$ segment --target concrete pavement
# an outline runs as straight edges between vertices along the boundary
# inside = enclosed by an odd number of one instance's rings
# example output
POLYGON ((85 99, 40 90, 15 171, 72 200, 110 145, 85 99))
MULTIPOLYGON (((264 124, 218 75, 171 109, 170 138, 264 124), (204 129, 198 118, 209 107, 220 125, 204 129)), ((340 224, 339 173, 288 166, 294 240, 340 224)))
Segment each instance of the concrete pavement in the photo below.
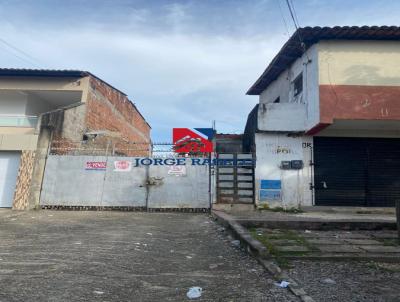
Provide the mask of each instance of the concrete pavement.
POLYGON ((257 262, 231 243, 231 238, 227 237, 218 225, 205 214, 105 212, 52 211, 43 210, 30 212, 8 217, 4 214, 0 214, 0 274, 1 282, 0 301, 187 301, 186 292, 192 286, 199 286, 203 288, 203 294, 199 301, 298 301, 286 290, 275 286, 272 279, 257 262))

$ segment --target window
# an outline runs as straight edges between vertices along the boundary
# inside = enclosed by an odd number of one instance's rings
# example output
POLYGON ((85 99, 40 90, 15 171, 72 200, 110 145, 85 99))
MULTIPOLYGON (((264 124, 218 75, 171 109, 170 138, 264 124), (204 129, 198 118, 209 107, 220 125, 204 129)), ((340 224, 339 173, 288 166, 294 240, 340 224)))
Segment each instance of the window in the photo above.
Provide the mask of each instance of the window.
POLYGON ((278 97, 272 102, 275 103, 280 103, 280 97, 278 97))
POLYGON ((300 94, 302 92, 303 88, 303 78, 302 73, 300 73, 293 82, 294 92, 294 96, 296 96, 300 94))

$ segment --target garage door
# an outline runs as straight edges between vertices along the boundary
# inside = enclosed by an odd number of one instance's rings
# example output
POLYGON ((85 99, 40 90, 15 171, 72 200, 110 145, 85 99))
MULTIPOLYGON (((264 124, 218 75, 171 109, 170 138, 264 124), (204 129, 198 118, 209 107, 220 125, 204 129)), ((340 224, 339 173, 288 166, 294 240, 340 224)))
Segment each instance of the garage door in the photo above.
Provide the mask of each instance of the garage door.
POLYGON ((314 143, 315 201, 316 205, 345 206, 372 206, 385 207, 394 206, 396 199, 400 199, 400 139, 354 138, 314 137, 314 143))
POLYGON ((12 207, 13 200, 16 183, 18 173, 20 158, 20 152, 0 152, 0 207, 8 207, 8 208, 12 207))

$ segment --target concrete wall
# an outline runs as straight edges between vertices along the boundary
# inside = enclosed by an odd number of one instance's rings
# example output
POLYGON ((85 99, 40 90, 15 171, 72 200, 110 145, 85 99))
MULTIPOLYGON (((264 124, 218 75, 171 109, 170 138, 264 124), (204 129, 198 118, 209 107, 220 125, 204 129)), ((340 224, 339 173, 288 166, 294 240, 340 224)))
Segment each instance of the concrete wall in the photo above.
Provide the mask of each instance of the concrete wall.
POLYGON ((400 42, 396 41, 336 41, 321 41, 318 47, 319 53, 318 58, 320 67, 319 80, 319 85, 341 85, 386 86, 400 86, 400 69, 397 63, 400 62, 400 42))
POLYGON ((157 179, 161 178, 160 183, 149 188, 149 207, 154 208, 209 208, 209 196, 208 192, 209 188, 209 166, 193 166, 189 164, 186 167, 186 175, 180 176, 168 175, 169 167, 154 166, 150 166, 149 175, 157 179))
POLYGON ((50 155, 47 161, 40 202, 41 205, 88 206, 118 206, 145 207, 147 202, 150 208, 209 208, 208 177, 208 166, 191 166, 189 161, 185 167, 187 171, 181 177, 169 173, 171 166, 146 166, 134 167, 128 172, 117 172, 114 168, 114 161, 125 160, 134 162, 135 158, 129 157, 115 157, 89 156, 64 156, 50 155), (85 166, 87 161, 107 162, 107 170, 86 170, 85 166), (152 185, 145 186, 148 181, 152 185))
POLYGON ((400 43, 396 41, 323 41, 318 44, 320 70, 319 74, 320 114, 321 124, 326 125, 333 124, 335 120, 400 120, 400 109, 398 102, 400 95, 400 69, 397 63, 400 59, 400 43))
POLYGON ((83 134, 89 132, 98 132, 103 134, 93 140, 85 142, 85 148, 90 150, 91 146, 97 149, 107 149, 111 143, 118 154, 130 156, 150 156, 151 148, 150 129, 149 125, 133 103, 123 93, 94 77, 89 77, 89 85, 85 101, 82 105, 65 111, 62 132, 53 139, 57 140, 57 145, 60 150, 69 148, 74 146, 80 148, 83 134))
POLYGON ((284 207, 295 207, 312 205, 312 192, 309 185, 312 181, 312 169, 310 165, 310 161, 312 157, 312 137, 305 136, 299 137, 288 137, 287 134, 257 133, 255 138, 257 151, 256 156, 256 168, 255 172, 256 190, 256 203, 260 205, 266 204, 271 207, 281 206, 284 207), (281 181, 281 188, 280 197, 264 200, 260 200, 261 180, 266 180, 281 181), (303 169, 297 170, 285 170, 280 167, 282 161, 289 161, 292 160, 302 160, 304 164, 303 169))
POLYGON ((26 114, 27 99, 27 95, 23 94, 22 92, 18 93, 10 91, 0 91, 0 115, 9 115, 22 116, 26 114))
POLYGON ((14 150, 18 151, 23 150, 35 150, 37 145, 38 135, 34 134, 2 134, 0 131, 0 150, 6 150, 10 151, 14 150))
POLYGON ((302 57, 298 59, 260 94, 260 102, 258 118, 258 129, 264 131, 272 131, 271 126, 278 128, 282 131, 292 131, 296 127, 295 131, 305 130, 312 127, 319 122, 319 106, 318 83, 318 50, 317 45, 312 45, 302 57), (299 96, 294 96, 293 82, 300 73, 303 73, 303 91, 299 96), (271 105, 279 96, 280 103, 271 105), (288 103, 297 103, 297 106, 284 105, 288 103), (268 120, 275 120, 273 126, 268 120))

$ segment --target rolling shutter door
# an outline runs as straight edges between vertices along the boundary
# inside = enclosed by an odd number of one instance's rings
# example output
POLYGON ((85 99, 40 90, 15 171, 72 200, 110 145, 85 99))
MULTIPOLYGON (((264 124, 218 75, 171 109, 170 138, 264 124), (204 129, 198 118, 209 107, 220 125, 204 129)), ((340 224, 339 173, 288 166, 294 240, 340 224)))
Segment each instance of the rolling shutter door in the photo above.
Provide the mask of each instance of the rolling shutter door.
POLYGON ((342 138, 314 137, 314 170, 315 176, 314 180, 316 205, 345 206, 364 206, 366 199, 365 185, 366 177, 366 156, 363 146, 356 140, 349 138, 342 138))
POLYGON ((315 201, 316 205, 343 206, 364 206, 387 207, 394 206, 396 199, 400 199, 400 139, 368 138, 346 138, 324 137, 314 137, 314 143, 315 201))

